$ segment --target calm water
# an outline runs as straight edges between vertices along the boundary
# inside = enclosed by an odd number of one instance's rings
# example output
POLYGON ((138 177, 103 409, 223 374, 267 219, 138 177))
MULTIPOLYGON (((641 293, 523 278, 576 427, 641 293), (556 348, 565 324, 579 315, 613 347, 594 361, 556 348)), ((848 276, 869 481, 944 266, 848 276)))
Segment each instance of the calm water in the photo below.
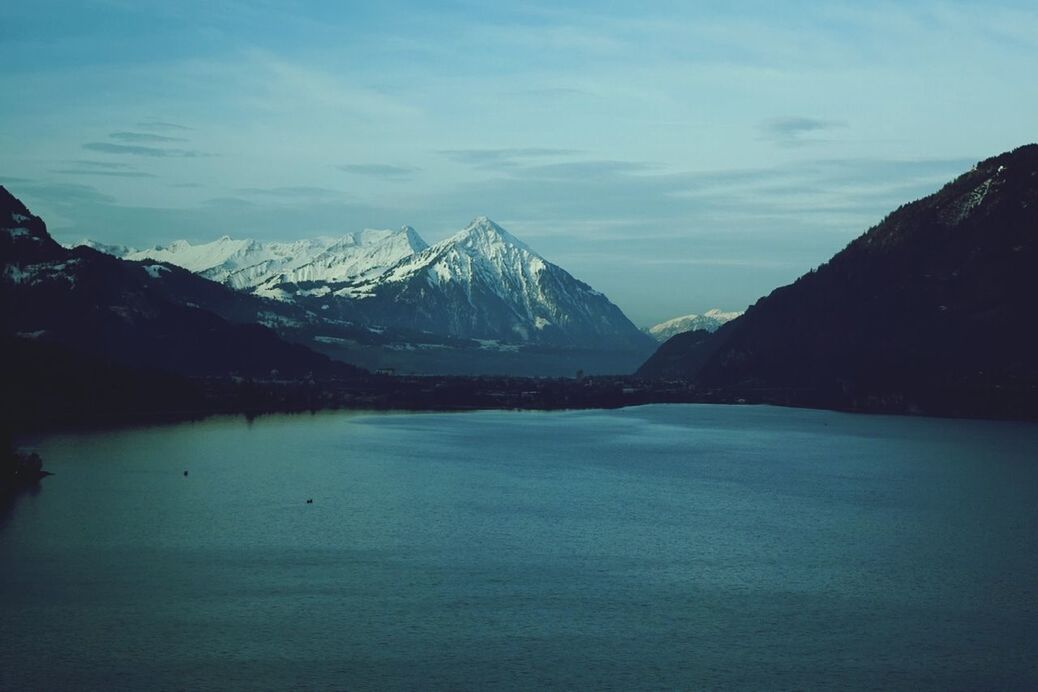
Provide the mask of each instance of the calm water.
POLYGON ((221 421, 48 438, 39 447, 54 475, 0 516, 0 688, 535 688, 545 686, 599 688, 1034 688, 1038 677, 1038 425, 859 416, 761 407, 656 406, 608 412, 373 415, 340 414, 221 421))

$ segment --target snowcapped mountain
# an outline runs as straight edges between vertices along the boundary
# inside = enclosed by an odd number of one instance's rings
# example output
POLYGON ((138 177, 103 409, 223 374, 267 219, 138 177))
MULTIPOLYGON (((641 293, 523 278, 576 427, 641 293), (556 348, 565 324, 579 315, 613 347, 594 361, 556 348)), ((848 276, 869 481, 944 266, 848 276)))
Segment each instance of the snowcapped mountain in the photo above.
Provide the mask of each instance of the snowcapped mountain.
MULTIPOLYGON (((491 372, 519 371, 517 348, 554 349, 560 366, 544 372, 567 372, 591 367, 592 353, 611 354, 599 372, 627 372, 650 353, 655 342, 635 327, 607 297, 553 264, 486 217, 479 217, 458 233, 430 247, 410 226, 396 231, 368 229, 336 239, 324 238, 287 243, 269 243, 225 237, 209 243, 195 245, 182 241, 143 251, 93 246, 128 259, 168 262, 255 297, 270 299, 268 311, 287 311, 304 315, 307 334, 333 356, 349 360, 370 337, 341 336, 343 329, 364 330, 383 339, 387 350, 412 350, 416 337, 422 342, 462 341, 482 351, 506 353, 517 360, 491 372), (412 335, 402 342, 392 340, 402 334, 412 335)), ((297 339, 284 324, 275 319, 282 334, 297 339)))
POLYGON ((725 312, 715 308, 708 310, 702 314, 691 314, 670 319, 648 328, 644 330, 657 341, 663 343, 676 334, 696 330, 705 330, 709 332, 714 332, 722 325, 744 314, 740 311, 725 312))
POLYGON ((381 324, 469 338, 498 340, 506 342, 600 349, 641 349, 651 342, 602 294, 550 262, 488 218, 479 216, 457 234, 401 260, 377 277, 335 288, 334 295, 353 297, 352 305, 370 324, 381 324))
POLYGON ((248 239, 233 239, 226 235, 210 243, 194 244, 181 240, 162 246, 140 250, 85 241, 79 244, 125 259, 140 261, 148 260, 168 262, 235 289, 277 298, 283 297, 273 287, 281 283, 308 281, 342 281, 362 279, 377 275, 401 259, 428 246, 412 228, 404 227, 398 231, 367 229, 337 238, 322 237, 288 243, 264 242, 248 239))
POLYGON ((256 294, 281 300, 291 300, 298 284, 319 284, 317 293, 323 293, 325 285, 350 283, 372 279, 382 274, 401 260, 425 249, 429 246, 411 226, 405 226, 397 231, 367 229, 358 233, 350 234, 329 244, 305 262, 285 267, 282 271, 270 272, 260 281, 244 279, 244 270, 236 273, 229 284, 237 288, 251 288, 256 294))

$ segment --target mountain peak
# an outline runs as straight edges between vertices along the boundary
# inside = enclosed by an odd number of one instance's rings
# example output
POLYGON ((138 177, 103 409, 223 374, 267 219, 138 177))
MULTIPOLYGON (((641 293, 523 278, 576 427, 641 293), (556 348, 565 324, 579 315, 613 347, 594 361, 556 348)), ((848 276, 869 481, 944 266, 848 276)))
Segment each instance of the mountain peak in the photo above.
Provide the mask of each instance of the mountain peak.
POLYGON ((447 240, 452 244, 470 246, 484 251, 490 246, 502 245, 515 247, 535 256, 540 257, 534 250, 509 232, 486 216, 477 216, 467 226, 447 240))
POLYGON ((497 235, 510 235, 503 228, 486 216, 476 216, 462 231, 462 233, 477 233, 497 235))
POLYGON ((16 214, 27 217, 32 216, 24 204, 16 197, 12 194, 2 185, 0 185, 0 212, 7 214, 16 214))
POLYGON ((977 164, 977 169, 1000 166, 1004 166, 1008 164, 1029 164, 1034 165, 1038 160, 1038 144, 1030 143, 1016 148, 1012 150, 984 160, 977 164))
POLYGON ((398 233, 403 235, 414 252, 419 252, 429 247, 425 241, 411 225, 403 225, 398 233))
POLYGON ((17 247, 22 259, 30 258, 34 261, 48 260, 65 252, 50 236, 43 221, 31 213, 25 205, 4 187, 0 185, 0 227, 4 232, 0 234, 0 253, 3 259, 8 259, 12 250, 17 247))
POLYGON ((677 334, 697 330, 705 330, 709 332, 714 332, 724 324, 740 316, 743 312, 739 311, 726 312, 717 308, 712 308, 701 314, 694 313, 670 319, 645 329, 647 333, 658 341, 663 342, 677 334))

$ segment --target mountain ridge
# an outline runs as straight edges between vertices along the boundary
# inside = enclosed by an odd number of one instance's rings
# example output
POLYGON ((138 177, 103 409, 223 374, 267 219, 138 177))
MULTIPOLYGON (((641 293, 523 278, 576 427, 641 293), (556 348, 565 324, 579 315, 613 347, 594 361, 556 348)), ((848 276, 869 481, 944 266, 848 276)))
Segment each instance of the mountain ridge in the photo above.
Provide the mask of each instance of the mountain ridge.
POLYGON ((335 238, 265 244, 225 237, 199 246, 181 241, 147 250, 124 253, 125 258, 156 259, 177 264, 241 291, 295 305, 322 318, 380 329, 390 328, 486 342, 626 352, 648 355, 652 343, 600 292, 579 281, 486 216, 478 216, 462 229, 430 247, 410 225, 395 231, 369 229, 335 238))
POLYGON ((647 328, 644 331, 658 341, 662 343, 674 335, 685 332, 694 331, 702 329, 711 332, 715 331, 724 324, 742 315, 743 311, 724 311, 717 308, 713 308, 701 313, 693 313, 669 319, 647 328))
POLYGON ((954 415, 982 414, 1015 417, 1022 411, 1038 412, 1038 326, 1029 318, 1038 289, 1038 145, 1031 144, 984 160, 931 195, 899 207, 820 266, 756 302, 745 313, 706 338, 673 337, 638 370, 642 377, 683 377, 700 387, 745 391, 757 398, 787 403, 897 412, 920 411, 954 415))
POLYGON ((237 374, 246 377, 301 376, 311 373, 350 377, 360 372, 357 368, 330 359, 300 345, 284 341, 270 329, 252 322, 237 323, 182 299, 163 285, 168 275, 189 286, 184 290, 198 294, 223 292, 229 310, 235 298, 229 289, 183 270, 160 263, 123 260, 82 245, 68 250, 52 240, 42 220, 30 213, 7 189, 0 186, 0 327, 5 335, 64 347, 126 367, 151 368, 181 375, 200 376, 237 374))

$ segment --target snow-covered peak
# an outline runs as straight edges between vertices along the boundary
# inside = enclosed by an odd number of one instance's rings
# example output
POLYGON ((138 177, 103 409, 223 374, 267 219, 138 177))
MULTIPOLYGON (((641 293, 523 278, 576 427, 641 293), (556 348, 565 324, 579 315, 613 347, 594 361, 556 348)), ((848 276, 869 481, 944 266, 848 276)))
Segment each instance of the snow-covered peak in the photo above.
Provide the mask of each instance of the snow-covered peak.
POLYGON ((319 281, 332 282, 357 281, 376 277, 398 262, 428 248, 427 243, 408 225, 396 231, 369 229, 344 237, 304 263, 269 277, 262 282, 268 287, 281 284, 319 281))
POLYGON ((475 219, 463 229, 442 241, 403 260, 378 279, 381 282, 400 282, 424 271, 430 283, 437 284, 452 282, 470 286, 479 277, 496 286, 532 278, 545 268, 546 261, 524 243, 485 216, 475 219))
POLYGON ((486 216, 477 216, 467 226, 443 242, 459 246, 467 247, 480 251, 485 251, 495 246, 513 246, 538 257, 541 257, 527 245, 486 216))
POLYGON ((429 247, 425 240, 420 236, 414 228, 409 225, 403 225, 399 231, 404 237, 413 250, 415 252, 419 252, 429 247))
POLYGON ((360 307, 381 322, 471 338, 500 340, 515 343, 539 343, 641 349, 649 342, 606 297, 548 261, 487 217, 477 217, 461 231, 422 251, 404 259, 378 277, 340 289, 335 294, 357 299, 360 307))
POLYGON ((263 284, 309 281, 348 281, 376 276, 402 259, 429 247, 412 227, 405 226, 398 230, 369 228, 335 237, 320 237, 289 242, 273 242, 250 239, 236 239, 226 234, 211 242, 194 244, 183 239, 144 250, 140 250, 85 241, 81 243, 103 252, 130 260, 168 262, 240 290, 255 290, 263 284))
POLYGON ((738 317, 743 313, 739 311, 724 311, 714 308, 700 314, 691 314, 673 318, 653 326, 645 330, 650 336, 661 342, 665 341, 676 334, 700 329, 704 329, 711 332, 715 331, 725 323, 738 317))

